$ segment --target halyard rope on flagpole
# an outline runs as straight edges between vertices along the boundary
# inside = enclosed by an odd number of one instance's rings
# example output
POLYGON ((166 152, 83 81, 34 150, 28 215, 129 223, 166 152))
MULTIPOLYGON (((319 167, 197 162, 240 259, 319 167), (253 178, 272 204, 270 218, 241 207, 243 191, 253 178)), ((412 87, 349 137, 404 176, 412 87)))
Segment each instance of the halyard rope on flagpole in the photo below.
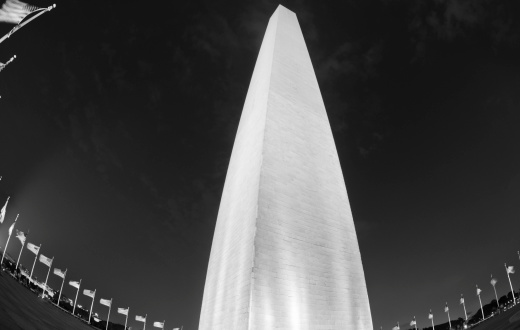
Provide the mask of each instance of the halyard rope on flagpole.
POLYGON ((13 28, 10 31, 10 32, 5 35, 0 39, 0 43, 3 43, 2 42, 24 26, 44 13, 45 13, 51 10, 56 7, 56 3, 46 8, 40 8, 33 11, 30 14, 38 12, 37 14, 24 21, 23 20, 13 28))

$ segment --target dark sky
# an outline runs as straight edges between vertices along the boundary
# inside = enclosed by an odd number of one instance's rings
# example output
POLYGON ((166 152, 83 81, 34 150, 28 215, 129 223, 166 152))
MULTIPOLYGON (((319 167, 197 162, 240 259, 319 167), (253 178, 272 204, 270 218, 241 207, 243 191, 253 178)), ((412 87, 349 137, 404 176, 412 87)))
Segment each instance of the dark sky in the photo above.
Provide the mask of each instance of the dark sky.
MULTIPOLYGON (((83 279, 82 288, 97 289, 95 310, 106 319, 106 308, 98 303, 99 298, 113 298, 116 307, 129 307, 133 326, 135 314, 148 314, 148 321, 166 321, 167 328, 183 325, 185 330, 197 329, 211 242, 225 176, 240 115, 265 28, 278 3, 271 1, 57 1, 57 8, 34 21, 0 45, 0 62, 5 62, 16 53, 17 59, 0 73, 0 202, 11 196, 6 221, 0 228, 0 244, 4 246, 8 227, 19 212, 18 229, 30 229, 29 242, 42 245, 42 254, 55 258, 54 266, 69 269, 67 280, 83 279)), ((296 0, 280 2, 297 13, 322 91, 344 173, 358 235, 375 328, 390 329, 396 322, 407 323, 416 315, 419 327, 427 327, 430 307, 437 323, 447 321, 443 308, 448 301, 452 318, 464 315, 458 299, 463 292, 469 312, 479 309, 474 285, 480 285, 484 304, 494 297, 489 274, 497 275, 499 296, 509 291, 504 262, 520 267, 516 252, 520 247, 520 13, 518 0, 413 0, 314 1, 296 0)), ((30 268, 33 256, 25 249, 21 262, 30 268)), ((41 279, 46 275, 45 265, 38 263, 34 272, 41 279)), ((20 243, 12 239, 8 251, 16 256, 20 243)), ((60 278, 51 274, 50 285, 59 289, 60 278)), ((520 289, 520 279, 518 273, 511 276, 516 290, 520 289)), ((113 312, 111 320, 124 323, 124 317, 113 312)), ((52 2, 34 0, 31 4, 48 7, 52 2)), ((72 298, 76 291, 68 285, 63 292, 72 298)), ((90 298, 80 295, 79 304, 87 305, 90 298)), ((2 23, 0 33, 6 33, 12 26, 2 23)))

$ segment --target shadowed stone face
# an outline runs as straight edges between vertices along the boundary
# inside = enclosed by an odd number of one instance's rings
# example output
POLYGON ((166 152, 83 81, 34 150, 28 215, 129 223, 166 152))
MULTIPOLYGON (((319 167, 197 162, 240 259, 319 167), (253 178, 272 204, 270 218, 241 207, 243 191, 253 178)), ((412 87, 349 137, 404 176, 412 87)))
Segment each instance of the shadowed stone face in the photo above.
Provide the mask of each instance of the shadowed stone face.
POLYGON ((261 47, 246 99, 229 166, 218 216, 208 268, 199 329, 373 329, 369 304, 359 249, 346 189, 330 126, 309 55, 295 14, 280 5, 271 18, 261 47))

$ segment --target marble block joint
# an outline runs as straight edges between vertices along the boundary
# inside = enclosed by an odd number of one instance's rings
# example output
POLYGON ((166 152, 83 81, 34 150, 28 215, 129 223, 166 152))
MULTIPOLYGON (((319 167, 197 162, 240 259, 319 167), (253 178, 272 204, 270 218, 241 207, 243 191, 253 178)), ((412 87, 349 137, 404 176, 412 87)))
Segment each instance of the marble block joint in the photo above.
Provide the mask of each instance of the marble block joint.
POLYGON ((270 19, 257 60, 246 98, 231 157, 217 219, 205 285, 199 326, 200 330, 339 329, 373 329, 366 285, 358 243, 346 188, 328 118, 311 61, 296 15, 280 5, 270 19))

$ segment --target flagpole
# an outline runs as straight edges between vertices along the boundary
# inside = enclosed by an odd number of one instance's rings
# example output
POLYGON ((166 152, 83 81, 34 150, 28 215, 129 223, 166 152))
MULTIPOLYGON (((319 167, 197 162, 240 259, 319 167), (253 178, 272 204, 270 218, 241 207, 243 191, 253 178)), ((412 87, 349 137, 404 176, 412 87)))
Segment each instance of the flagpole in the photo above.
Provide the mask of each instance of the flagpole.
POLYGON ((465 306, 465 302, 463 296, 463 294, 461 294, 461 297, 464 310, 465 314, 465 319, 467 322, 467 318, 468 319, 466 310, 465 306))
POLYGON ((19 257, 18 257, 16 265, 15 270, 18 269, 19 262, 23 249, 25 245, 26 239, 27 241, 28 233, 25 237, 25 239, 23 243, 22 244, 21 251, 20 249, 19 257))
MULTIPOLYGON (((38 254, 36 254, 35 259, 33 263, 33 264, 30 276, 29 283, 29 287, 32 280, 32 276, 35 265, 38 255, 38 254)), ((39 254, 39 252, 42 244, 40 244, 38 251, 39 254)))
POLYGON ((108 328, 110 313, 111 309, 112 301, 113 298, 112 297, 110 301, 111 301, 109 308, 109 312, 108 314, 107 321, 106 330, 108 330, 108 328))
POLYGON ((80 279, 78 289, 77 287, 77 292, 74 304, 73 311, 73 315, 75 315, 74 312, 75 314, 75 310, 77 299, 79 292, 81 284, 82 279, 80 279))
POLYGON ((445 312, 448 314, 449 328, 451 330, 451 320, 449 312, 449 307, 447 302, 446 301, 445 312))
POLYGON ((94 292, 94 294, 92 298, 92 302, 90 311, 89 315, 89 319, 88 323, 90 324, 92 312, 94 300, 95 300, 95 294, 97 289, 95 289, 94 292))
POLYGON ((16 58, 16 55, 13 55, 6 63, 0 66, 0 71, 1 71, 8 65, 16 58))
POLYGON ((414 322, 415 330, 417 330, 417 328, 416 319, 414 315, 414 322))
POLYGON ((477 293, 479 300, 481 308, 481 311, 483 319, 484 321, 485 317, 483 312, 482 301, 481 303, 480 293, 478 291, 479 289, 477 284, 476 286, 477 288, 477 293))
POLYGON ((129 307, 128 307, 126 316, 125 325, 125 326, 124 330, 128 329, 127 328, 127 323, 129 311, 129 307))
POLYGON ((19 215, 19 213, 16 217, 14 222, 11 228, 10 227, 10 231, 6 244, 0 263, 0 268, 3 263, 3 262, 8 245, 11 235, 19 215))
POLYGON ((33 13, 37 11, 41 11, 39 13, 35 15, 23 22, 21 22, 14 27, 10 32, 5 35, 0 39, 0 43, 2 43, 2 42, 24 26, 44 13, 49 11, 56 7, 55 3, 53 5, 46 8, 40 8, 35 11, 31 12, 33 13))
POLYGON ((65 280, 67 269, 66 269, 64 273, 64 275, 60 291, 58 299, 57 305, 59 308, 59 304, 63 288, 63 285, 65 280))
POLYGON ((145 330, 146 326, 147 313, 146 315, 145 313, 145 320, 143 330, 145 330))
POLYGON ((54 257, 51 259, 51 263, 50 263, 48 272, 45 283, 43 288, 42 297, 43 299, 45 295, 45 291, 47 284, 48 278, 50 273, 50 269, 51 269, 54 257))
POLYGON ((506 271, 510 285, 513 298, 514 305, 516 305, 516 301, 515 297, 514 292, 510 278, 509 272, 507 266, 506 262, 504 265, 505 265, 506 271))
POLYGON ((7 240, 6 245, 4 249, 0 263, 0 268, 2 264, 3 266, 3 262, 6 250, 10 239, 11 235, 9 235, 7 240))
POLYGON ((497 305, 498 310, 500 311, 498 299, 496 289, 495 287, 496 283, 496 279, 494 283, 493 280, 494 280, 492 274, 491 275, 491 283, 493 287, 496 299, 497 305))

